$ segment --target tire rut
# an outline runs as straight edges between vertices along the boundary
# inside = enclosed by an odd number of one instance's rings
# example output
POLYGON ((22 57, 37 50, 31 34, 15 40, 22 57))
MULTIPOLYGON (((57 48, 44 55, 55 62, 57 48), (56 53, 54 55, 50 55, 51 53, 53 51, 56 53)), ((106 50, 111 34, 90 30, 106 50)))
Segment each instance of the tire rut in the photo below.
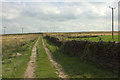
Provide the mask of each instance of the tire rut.
POLYGON ((35 67, 36 61, 36 50, 37 44, 40 38, 41 37, 39 37, 34 46, 32 49, 32 53, 30 57, 30 61, 28 62, 28 66, 24 74, 24 78, 34 78, 35 67))
POLYGON ((65 78, 67 77, 67 76, 64 71, 61 65, 56 62, 53 57, 52 54, 46 46, 43 39, 42 38, 42 42, 47 55, 48 55, 49 60, 51 61, 53 65, 56 69, 58 72, 55 73, 57 73, 59 78, 64 78, 65 80, 69 80, 65 78))

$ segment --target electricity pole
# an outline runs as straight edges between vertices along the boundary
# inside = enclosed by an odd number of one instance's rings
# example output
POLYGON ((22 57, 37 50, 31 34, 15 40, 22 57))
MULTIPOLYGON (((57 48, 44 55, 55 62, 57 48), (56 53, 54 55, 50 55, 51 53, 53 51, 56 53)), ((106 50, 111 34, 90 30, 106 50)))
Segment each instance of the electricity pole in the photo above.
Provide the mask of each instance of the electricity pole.
POLYGON ((22 28, 22 32, 23 34, 23 29, 25 28, 22 28))
POLYGON ((3 27, 4 31, 4 35, 5 33, 5 28, 7 27, 3 27))
POLYGON ((110 6, 108 7, 112 9, 112 39, 114 39, 114 9, 116 9, 110 6))

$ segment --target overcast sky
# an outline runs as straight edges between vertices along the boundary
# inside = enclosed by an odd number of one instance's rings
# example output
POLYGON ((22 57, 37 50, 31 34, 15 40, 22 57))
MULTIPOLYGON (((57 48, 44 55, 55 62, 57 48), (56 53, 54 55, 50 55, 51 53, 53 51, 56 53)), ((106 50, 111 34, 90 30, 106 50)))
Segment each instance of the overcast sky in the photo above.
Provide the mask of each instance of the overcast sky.
POLYGON ((22 27, 24 28, 24 32, 41 32, 39 31, 45 32, 49 31, 59 32, 73 32, 90 31, 111 31, 111 10, 109 7, 109 5, 116 7, 115 11, 114 9, 115 17, 115 29, 117 32, 118 28, 118 7, 118 3, 116 2, 112 3, 104 2, 22 2, 18 1, 20 2, 3 2, 2 5, 2 25, 6 27, 6 33, 21 33, 22 31, 22 27))

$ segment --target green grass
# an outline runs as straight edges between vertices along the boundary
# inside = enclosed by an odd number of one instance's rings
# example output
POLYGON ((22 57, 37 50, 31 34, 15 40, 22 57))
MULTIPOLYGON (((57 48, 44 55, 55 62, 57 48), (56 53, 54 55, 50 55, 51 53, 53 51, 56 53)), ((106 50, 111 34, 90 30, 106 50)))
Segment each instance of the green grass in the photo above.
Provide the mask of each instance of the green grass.
MULTIPOLYGON (((25 70, 26 70, 28 61, 30 60, 30 57, 32 49, 37 39, 36 39, 32 41, 31 41, 23 46, 19 46, 19 50, 20 49, 22 49, 18 52, 22 54, 21 56, 17 56, 13 58, 8 59, 4 59, 5 64, 2 65, 2 78, 23 78, 25 70)), ((14 49, 14 53, 16 53, 18 48, 18 47, 16 46, 17 47, 15 52, 15 50, 14 49)))
POLYGON ((110 41, 114 42, 112 41, 118 41, 118 35, 114 35, 114 39, 113 40, 111 35, 102 35, 104 36, 99 36, 95 38, 82 38, 82 40, 89 39, 87 40, 94 41, 101 41, 99 39, 101 38, 102 41, 106 41, 106 42, 110 41))
POLYGON ((17 53, 22 52, 26 50, 27 46, 29 46, 29 45, 27 45, 27 44, 29 44, 29 42, 21 43, 21 45, 15 45, 14 44, 10 46, 10 45, 7 48, 4 48, 2 49, 2 56, 4 56, 2 57, 3 60, 8 59, 9 57, 12 57, 13 55, 16 55, 16 51, 17 53), (24 44, 24 45, 23 45, 24 44), (25 44, 26 44, 26 45, 25 44), (14 46, 14 47, 13 47, 14 46))
POLYGON ((56 78, 57 76, 55 72, 56 72, 56 70, 52 65, 52 64, 49 59, 46 53, 42 44, 42 38, 41 36, 37 46, 37 62, 36 66, 35 71, 36 78, 56 78))
MULTIPOLYGON (((99 35, 98 37, 85 38, 66 38, 66 40, 86 40, 93 41, 97 42, 101 40, 98 40, 101 38, 102 41, 106 41, 106 42, 110 41, 114 42, 112 41, 120 41, 118 38, 118 35, 114 35, 114 39, 113 40, 111 35, 101 35, 103 36, 99 35)), ((120 36, 119 35, 119 37, 120 37, 120 36)))
POLYGON ((112 71, 106 70, 98 66, 95 66, 97 65, 89 62, 81 61, 79 58, 70 56, 64 53, 64 51, 59 47, 52 45, 52 43, 46 40, 45 39, 45 44, 46 42, 47 46, 52 53, 55 59, 63 68, 65 72, 69 77, 70 78, 81 78, 85 77, 90 78, 117 78, 118 76, 117 74, 110 72, 112 71))

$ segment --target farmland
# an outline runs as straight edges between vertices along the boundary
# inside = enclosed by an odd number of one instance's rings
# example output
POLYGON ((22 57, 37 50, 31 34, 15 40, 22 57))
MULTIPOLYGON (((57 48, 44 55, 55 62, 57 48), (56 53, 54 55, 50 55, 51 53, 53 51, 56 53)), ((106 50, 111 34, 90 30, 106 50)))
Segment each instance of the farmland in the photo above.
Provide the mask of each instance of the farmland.
POLYGON ((59 72, 59 69, 63 69, 64 75, 67 75, 67 78, 118 78, 118 73, 117 71, 119 67, 117 64, 118 57, 116 56, 117 54, 117 50, 119 45, 118 34, 116 31, 113 40, 110 34, 112 33, 108 32, 101 33, 95 32, 93 33, 89 32, 81 33, 75 32, 77 33, 72 33, 68 32, 70 33, 53 33, 33 34, 13 35, 3 35, 2 38, 2 56, 3 54, 2 61, 2 77, 5 78, 24 78, 24 74, 26 69, 28 65, 27 64, 30 60, 31 52, 32 54, 32 49, 34 45, 38 39, 39 36, 40 38, 40 39, 37 44, 36 49, 37 54, 36 61, 35 65, 33 66, 35 67, 34 78, 64 78, 61 76, 59 76, 61 72, 59 72), (53 60, 55 60, 57 64, 61 65, 61 67, 57 66, 57 70, 49 58, 49 56, 43 44, 42 40, 44 41, 46 46, 49 50, 51 53, 53 60), (116 67, 112 68, 112 64, 116 65, 116 67))
POLYGON ((112 41, 119 41, 119 37, 118 39, 119 35, 118 32, 114 32, 114 39, 112 39, 112 35, 111 34, 113 33, 109 32, 69 32, 71 33, 67 32, 69 33, 49 33, 44 35, 48 35, 56 37, 60 39, 61 40, 86 40, 93 41, 97 42, 101 40, 102 41, 106 41, 106 42, 110 41, 114 42, 112 41), (94 37, 91 37, 92 36, 94 37))

